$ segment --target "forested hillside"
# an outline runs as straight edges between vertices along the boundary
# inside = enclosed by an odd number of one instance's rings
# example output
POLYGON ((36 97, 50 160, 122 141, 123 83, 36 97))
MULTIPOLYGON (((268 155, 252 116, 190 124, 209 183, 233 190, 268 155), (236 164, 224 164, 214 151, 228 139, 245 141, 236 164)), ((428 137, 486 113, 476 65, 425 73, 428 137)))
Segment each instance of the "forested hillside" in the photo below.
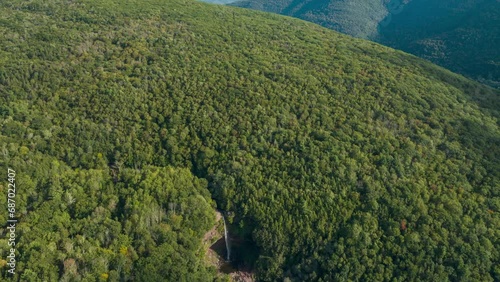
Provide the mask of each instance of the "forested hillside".
POLYGON ((371 38, 377 35, 378 24, 389 14, 386 1, 382 1, 372 0, 368 1, 364 0, 354 0, 350 1, 338 0, 275 0, 271 1, 259 0, 245 0, 241 1, 233 1, 230 5, 282 14, 313 22, 334 30, 361 38, 371 38))
MULTIPOLYGON (((0 2, 0 166, 5 176, 8 168, 16 170, 18 215, 15 281, 207 281, 227 279, 203 260, 202 236, 215 224, 215 206, 228 214, 232 235, 240 242, 231 253, 234 267, 252 268, 259 281, 334 281, 351 280, 374 281, 500 281, 500 167, 499 92, 408 54, 348 36, 306 22, 277 15, 186 0, 32 0, 6 0, 0 2)), ((5 239, 0 240, 0 268, 3 279, 9 277, 5 260, 10 248, 5 239)), ((0 183, 0 192, 7 194, 7 176, 0 183)), ((0 196, 0 206, 7 207, 6 196, 0 196)), ((7 210, 0 212, 1 222, 6 222, 7 210)))
POLYGON ((285 0, 275 1, 253 0, 245 0, 231 3, 231 5, 283 14, 307 20, 349 35, 374 40, 385 45, 411 53, 479 81, 495 87, 500 87, 500 53, 498 49, 500 42, 500 2, 496 0, 446 0, 442 1, 428 0, 368 0, 354 0, 350 1, 338 0, 285 0))
POLYGON ((457 72, 495 87, 500 87, 500 52, 498 47, 500 43, 500 2, 496 0, 453 0, 443 1, 421 0, 419 1, 412 1, 396 14, 392 14, 379 25, 379 32, 375 40, 381 43, 416 55, 457 72))

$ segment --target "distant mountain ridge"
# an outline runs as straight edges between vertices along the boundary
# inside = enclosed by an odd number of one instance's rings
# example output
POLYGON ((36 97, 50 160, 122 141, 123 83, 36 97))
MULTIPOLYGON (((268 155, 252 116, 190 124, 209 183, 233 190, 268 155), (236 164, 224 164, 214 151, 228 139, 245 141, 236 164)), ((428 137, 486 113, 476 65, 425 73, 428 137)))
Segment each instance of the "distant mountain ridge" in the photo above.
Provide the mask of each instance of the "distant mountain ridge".
POLYGON ((421 0, 409 2, 399 14, 391 14, 379 26, 378 34, 374 40, 391 47, 403 50, 429 60, 451 70, 496 87, 500 87, 500 2, 496 0, 442 1, 421 0))
POLYGON ((230 5, 260 10, 277 13, 304 19, 347 34, 363 38, 368 38, 376 35, 377 27, 377 23, 383 20, 387 14, 387 10, 383 2, 379 1, 349 1, 301 0, 269 1, 251 0, 246 1, 240 1, 231 3, 230 5))
POLYGON ((278 13, 303 19, 357 37, 374 40, 385 45, 411 53, 479 81, 496 87, 500 86, 500 53, 497 46, 500 46, 500 2, 496 0, 467 0, 463 1, 455 0, 436 1, 430 0, 355 0, 351 1, 339 0, 296 0, 278 1, 247 0, 231 3, 230 5, 278 13))

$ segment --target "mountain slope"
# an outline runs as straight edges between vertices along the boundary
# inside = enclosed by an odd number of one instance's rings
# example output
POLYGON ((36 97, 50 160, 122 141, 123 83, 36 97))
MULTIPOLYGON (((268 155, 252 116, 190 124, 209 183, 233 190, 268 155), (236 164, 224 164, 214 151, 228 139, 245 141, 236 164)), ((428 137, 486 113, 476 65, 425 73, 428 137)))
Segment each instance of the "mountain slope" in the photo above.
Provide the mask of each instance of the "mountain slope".
POLYGON ((239 1, 231 3, 230 5, 282 14, 295 17, 316 23, 328 28, 361 38, 369 38, 377 35, 377 31, 378 23, 384 19, 388 14, 388 10, 382 1, 364 1, 360 0, 350 1, 332 0, 334 1, 318 0, 295 0, 273 1, 249 0, 247 1, 239 1))
POLYGON ((278 13, 307 20, 344 33, 358 37, 371 39, 388 46, 411 53, 462 74, 492 86, 498 87, 500 82, 500 54, 496 46, 500 45, 500 39, 498 35, 500 31, 500 2, 496 0, 454 0, 438 1, 428 0, 416 1, 406 0, 378 1, 374 0, 368 1, 356 0, 352 1, 334 0, 268 1, 252 0, 234 2, 230 5, 278 13))
POLYGON ((500 53, 497 47, 500 43, 500 2, 493 0, 475 0, 469 1, 412 1, 399 13, 391 16, 379 27, 379 36, 375 39, 380 43, 412 53, 455 71, 496 87, 500 87, 500 53), (429 13, 430 9, 434 13, 429 13))
MULTIPOLYGON (((472 280, 491 281, 500 279, 499 116, 499 93, 418 58, 365 40, 355 39, 300 20, 254 11, 181 0, 114 1, 108 0, 64 1, 31 1, 9 0, 0 2, 0 138, 2 170, 10 167, 18 173, 18 262, 14 281, 80 280, 189 281, 224 279, 202 263, 201 239, 214 223, 212 197, 227 214, 234 243, 231 255, 235 266, 253 267, 260 281, 405 280, 472 280)), ((8 277, 7 266, 2 262, 2 277, 8 277)), ((5 241, 0 246, 4 255, 9 247, 5 241)), ((6 193, 7 185, 2 181, 0 190, 6 193)), ((1 205, 6 206, 6 197, 0 197, 1 205)), ((5 223, 8 214, 0 213, 5 223)))

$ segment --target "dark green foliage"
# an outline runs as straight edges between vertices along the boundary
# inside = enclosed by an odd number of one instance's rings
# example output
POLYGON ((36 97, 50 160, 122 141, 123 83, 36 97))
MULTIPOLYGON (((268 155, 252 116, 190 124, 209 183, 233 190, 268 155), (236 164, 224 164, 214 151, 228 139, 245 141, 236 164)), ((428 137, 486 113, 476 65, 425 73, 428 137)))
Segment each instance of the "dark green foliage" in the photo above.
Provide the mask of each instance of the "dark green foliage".
POLYGON ((347 1, 341 0, 280 0, 273 1, 257 0, 245 0, 243 1, 237 1, 228 5, 230 5, 277 13, 295 17, 316 23, 343 33, 363 38, 370 38, 377 35, 377 31, 378 23, 384 19, 388 14, 388 10, 384 2, 374 0, 370 1, 362 0, 347 1))
POLYGON ((479 81, 495 87, 500 87, 500 53, 498 49, 500 42, 500 2, 496 0, 445 0, 441 1, 429 0, 354 0, 350 1, 340 0, 278 0, 274 1, 260 0, 245 0, 229 4, 232 5, 283 14, 303 19, 354 36, 374 40, 388 46, 411 53, 479 81))
MULTIPOLYGON (((215 269, 207 268, 202 260, 201 237, 214 223, 213 210, 208 189, 220 208, 232 212, 230 220, 244 238, 251 238, 259 253, 254 265, 261 281, 334 281, 349 280, 440 281, 453 280, 491 281, 500 279, 500 211, 499 92, 417 58, 370 42, 345 36, 309 23, 271 14, 179 0, 117 1, 31 1, 9 0, 0 2, 0 109, 2 170, 11 167, 18 172, 20 213, 18 281, 97 280, 122 281, 200 281, 216 277, 215 269)), ((7 244, 0 243, 3 258, 7 244)))
POLYGON ((495 0, 450 0, 444 1, 422 0, 420 1, 412 1, 399 13, 386 18, 379 28, 379 35, 374 39, 383 44, 411 53, 462 74, 495 87, 500 87, 500 53, 498 49, 500 42, 500 2, 495 0))

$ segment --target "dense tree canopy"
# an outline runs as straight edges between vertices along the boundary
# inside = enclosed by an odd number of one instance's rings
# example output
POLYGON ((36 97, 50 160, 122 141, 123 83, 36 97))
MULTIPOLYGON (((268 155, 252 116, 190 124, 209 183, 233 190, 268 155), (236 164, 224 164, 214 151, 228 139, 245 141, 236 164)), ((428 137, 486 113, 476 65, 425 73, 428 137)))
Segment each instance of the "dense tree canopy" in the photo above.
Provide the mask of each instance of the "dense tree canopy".
MULTIPOLYGON (((132 0, 34 1, 8 0, 0 2, 0 144, 2 169, 15 168, 19 181, 18 281, 203 281, 223 278, 204 263, 201 237, 215 223, 213 198, 218 208, 225 210, 238 236, 253 241, 256 257, 241 259, 253 266, 260 281, 324 281, 361 280, 365 281, 458 280, 494 281, 500 279, 500 141, 498 92, 420 59, 368 41, 355 39, 307 22, 261 12, 211 5, 187 0, 132 0)), ((8 246, 2 240, 0 252, 5 259, 8 246)), ((2 181, 0 190, 6 194, 6 181, 2 181)), ((6 266, 1 267, 2 277, 7 277, 6 266)), ((5 206, 6 197, 0 197, 1 206, 5 206)), ((7 214, 0 212, 0 218, 5 222, 7 214)))
POLYGON ((260 10, 291 16, 313 22, 340 32, 362 38, 371 38, 377 35, 378 24, 388 16, 389 12, 387 6, 387 0, 378 1, 376 0, 353 0, 349 1, 339 0, 273 0, 269 1, 261 0, 244 0, 240 1, 235 1, 229 5, 260 10))
POLYGON ((500 88, 500 53, 497 48, 500 44, 500 2, 496 0, 449 0, 443 1, 422 0, 409 2, 398 14, 392 14, 380 23, 378 35, 374 39, 381 43, 416 55, 457 72, 497 88, 500 88))
POLYGON ((374 40, 388 46, 411 53, 474 79, 495 87, 500 87, 500 54, 497 47, 500 43, 500 2, 496 0, 417 0, 349 0, 244 0, 231 3, 231 5, 278 13, 303 19, 354 36, 374 40))

